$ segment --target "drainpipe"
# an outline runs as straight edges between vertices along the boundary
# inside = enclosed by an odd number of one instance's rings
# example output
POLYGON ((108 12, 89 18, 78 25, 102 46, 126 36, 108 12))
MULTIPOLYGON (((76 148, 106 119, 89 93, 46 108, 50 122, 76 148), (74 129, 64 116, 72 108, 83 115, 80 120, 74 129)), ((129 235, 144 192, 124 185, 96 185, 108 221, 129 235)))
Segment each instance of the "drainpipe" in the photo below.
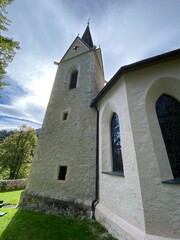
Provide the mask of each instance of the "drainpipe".
POLYGON ((95 208, 99 201, 99 111, 96 105, 94 103, 95 110, 96 108, 97 115, 96 136, 97 136, 96 139, 96 175, 95 192, 95 198, 92 202, 91 211, 91 218, 94 219, 95 219, 95 208))

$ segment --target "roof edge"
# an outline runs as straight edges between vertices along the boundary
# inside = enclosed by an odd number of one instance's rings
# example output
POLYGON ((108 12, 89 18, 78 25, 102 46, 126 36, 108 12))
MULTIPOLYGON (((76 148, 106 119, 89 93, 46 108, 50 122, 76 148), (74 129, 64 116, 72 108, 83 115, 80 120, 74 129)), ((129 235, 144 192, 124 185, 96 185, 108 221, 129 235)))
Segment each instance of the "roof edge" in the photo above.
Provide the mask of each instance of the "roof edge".
POLYGON ((142 60, 139 61, 128 65, 122 66, 109 81, 92 101, 90 105, 90 107, 94 107, 98 101, 102 98, 109 89, 116 83, 120 76, 121 76, 125 73, 140 69, 140 68, 155 64, 161 62, 162 62, 179 57, 180 57, 180 49, 176 49, 176 50, 171 51, 158 55, 142 60))
POLYGON ((61 62, 62 62, 66 55, 73 45, 76 40, 79 39, 85 47, 86 47, 90 50, 93 50, 88 46, 87 45, 78 35, 71 44, 69 48, 67 50, 63 56, 60 60, 58 64, 57 65, 61 62))

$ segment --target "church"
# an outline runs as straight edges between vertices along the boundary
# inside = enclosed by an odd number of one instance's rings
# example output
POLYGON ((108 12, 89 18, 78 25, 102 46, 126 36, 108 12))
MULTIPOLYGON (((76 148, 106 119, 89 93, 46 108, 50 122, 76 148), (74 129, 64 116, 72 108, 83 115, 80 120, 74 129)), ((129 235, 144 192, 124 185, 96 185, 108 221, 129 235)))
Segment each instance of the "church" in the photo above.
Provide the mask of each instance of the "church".
POLYGON ((57 71, 49 102, 47 108, 36 152, 33 161, 26 188, 21 197, 20 207, 44 211, 51 213, 57 213, 80 218, 94 218, 108 229, 115 238, 125 240, 167 240, 180 239, 180 49, 175 50, 121 67, 108 83, 105 82, 101 49, 94 45, 89 26, 88 24, 82 37, 77 36, 58 64, 57 71))

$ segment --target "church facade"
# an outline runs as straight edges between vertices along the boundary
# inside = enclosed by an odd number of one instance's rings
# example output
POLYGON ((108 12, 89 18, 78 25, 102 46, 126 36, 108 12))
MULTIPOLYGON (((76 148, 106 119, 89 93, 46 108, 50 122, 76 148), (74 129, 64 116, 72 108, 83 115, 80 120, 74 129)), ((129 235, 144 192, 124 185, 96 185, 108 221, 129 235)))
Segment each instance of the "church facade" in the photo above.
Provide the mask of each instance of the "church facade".
POLYGON ((107 228, 112 235, 118 239, 137 240, 165 240, 180 239, 180 91, 180 50, 173 51, 122 67, 105 86, 101 49, 94 46, 88 25, 82 37, 77 37, 58 64, 57 72, 51 95, 45 116, 37 149, 32 165, 26 189, 22 194, 20 206, 33 209, 45 210, 51 212, 56 212, 77 217, 94 217, 107 228))

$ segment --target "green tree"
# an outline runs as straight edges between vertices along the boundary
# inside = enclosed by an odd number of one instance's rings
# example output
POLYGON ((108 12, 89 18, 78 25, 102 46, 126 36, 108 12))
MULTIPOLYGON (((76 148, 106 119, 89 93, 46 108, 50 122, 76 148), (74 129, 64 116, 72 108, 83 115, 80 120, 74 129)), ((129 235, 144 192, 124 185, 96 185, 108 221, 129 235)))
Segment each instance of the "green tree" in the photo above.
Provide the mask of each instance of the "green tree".
POLYGON ((1 130, 0 133, 0 141, 3 141, 6 137, 10 136, 13 132, 14 131, 1 130))
POLYGON ((22 168, 24 173, 28 172, 26 171, 28 166, 32 161, 32 157, 37 143, 37 138, 36 133, 34 129, 25 125, 22 125, 19 131, 16 131, 0 143, 0 169, 2 176, 4 171, 7 174, 8 171, 8 179, 16 179, 20 177, 27 177, 22 175, 22 172, 21 170, 22 168))
POLYGON ((10 25, 10 21, 7 17, 7 13, 8 13, 6 9, 7 7, 7 5, 11 4, 13 0, 0 0, 0 90, 7 83, 3 82, 4 75, 6 74, 6 70, 5 70, 8 65, 13 59, 16 53, 16 50, 20 48, 19 46, 19 42, 13 40, 13 38, 9 38, 2 35, 1 31, 6 32, 8 31, 8 26, 10 25))

